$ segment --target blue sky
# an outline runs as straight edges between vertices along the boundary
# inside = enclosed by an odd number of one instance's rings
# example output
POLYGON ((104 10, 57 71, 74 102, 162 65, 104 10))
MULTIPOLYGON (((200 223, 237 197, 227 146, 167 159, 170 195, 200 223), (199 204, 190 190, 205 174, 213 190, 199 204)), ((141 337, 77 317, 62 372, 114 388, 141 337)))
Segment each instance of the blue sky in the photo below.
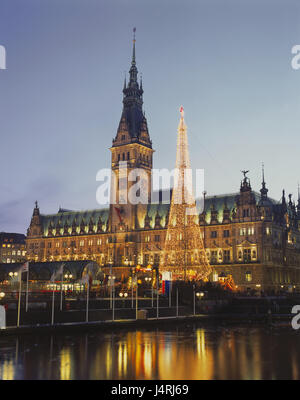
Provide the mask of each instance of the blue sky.
POLYGON ((298 0, 184 0, 144 0, 0 0, 0 44, 5 46, 7 53, 7 70, 0 70, 0 127, 2 141, 0 163, 0 230, 25 232, 29 224, 35 199, 39 201, 42 214, 57 212, 59 206, 72 209, 90 209, 99 207, 95 196, 98 185, 95 178, 98 169, 110 167, 110 147, 121 115, 124 72, 129 70, 132 44, 132 28, 136 27, 137 68, 143 75, 144 105, 154 149, 154 168, 175 168, 176 140, 180 104, 184 106, 188 133, 192 168, 205 168, 205 184, 208 195, 239 191, 242 169, 249 169, 252 188, 259 191, 261 182, 261 162, 265 163, 265 176, 270 196, 279 200, 283 188, 297 196, 297 184, 300 180, 299 157, 300 71, 291 69, 291 48, 300 42, 300 4, 298 0))

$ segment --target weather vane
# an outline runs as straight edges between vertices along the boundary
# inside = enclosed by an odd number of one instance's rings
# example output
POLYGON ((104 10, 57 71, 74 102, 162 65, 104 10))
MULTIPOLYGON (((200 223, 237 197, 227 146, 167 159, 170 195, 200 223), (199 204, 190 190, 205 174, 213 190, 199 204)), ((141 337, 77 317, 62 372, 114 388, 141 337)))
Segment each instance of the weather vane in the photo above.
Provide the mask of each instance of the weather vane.
POLYGON ((245 179, 246 177, 247 179, 246 175, 249 171, 248 169, 247 171, 245 170, 240 171, 243 173, 245 179))

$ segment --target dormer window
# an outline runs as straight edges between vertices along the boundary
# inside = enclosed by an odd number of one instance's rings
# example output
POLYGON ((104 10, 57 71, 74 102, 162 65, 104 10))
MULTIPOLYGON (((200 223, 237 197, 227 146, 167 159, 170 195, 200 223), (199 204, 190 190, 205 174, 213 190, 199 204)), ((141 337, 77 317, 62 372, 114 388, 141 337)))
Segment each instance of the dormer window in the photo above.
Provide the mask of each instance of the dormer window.
POLYGON ((126 139, 126 135, 122 135, 121 140, 124 141, 126 139))

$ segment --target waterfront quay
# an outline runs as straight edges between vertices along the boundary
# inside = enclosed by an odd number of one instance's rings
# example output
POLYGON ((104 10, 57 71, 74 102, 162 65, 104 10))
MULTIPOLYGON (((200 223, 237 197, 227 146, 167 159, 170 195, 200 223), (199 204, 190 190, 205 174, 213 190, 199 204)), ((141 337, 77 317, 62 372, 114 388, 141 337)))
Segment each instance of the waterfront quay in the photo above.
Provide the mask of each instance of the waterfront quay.
POLYGON ((293 316, 291 312, 293 306, 300 303, 300 296, 291 296, 247 297, 239 296, 223 299, 204 299, 188 302, 184 297, 176 303, 176 298, 163 296, 159 297, 158 304, 150 298, 126 299, 118 299, 111 302, 111 298, 93 299, 89 300, 89 308, 87 314, 87 304, 84 298, 64 297, 61 310, 58 292, 55 306, 53 311, 50 296, 42 296, 29 303, 27 312, 25 302, 21 302, 19 327, 17 324, 18 313, 17 302, 12 300, 5 304, 6 312, 6 328, 0 330, 0 335, 31 333, 35 331, 70 331, 101 329, 107 330, 116 329, 129 329, 141 327, 162 326, 186 323, 217 324, 221 325, 241 323, 251 324, 256 323, 268 326, 285 326, 290 327, 293 316))

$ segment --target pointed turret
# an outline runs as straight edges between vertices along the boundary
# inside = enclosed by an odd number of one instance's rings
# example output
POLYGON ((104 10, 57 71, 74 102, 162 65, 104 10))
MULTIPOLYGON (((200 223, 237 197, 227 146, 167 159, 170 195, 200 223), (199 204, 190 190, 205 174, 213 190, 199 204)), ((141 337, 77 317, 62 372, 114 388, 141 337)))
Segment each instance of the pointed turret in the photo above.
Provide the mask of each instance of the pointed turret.
POLYGON ((262 164, 262 188, 260 190, 261 196, 261 200, 263 200, 267 199, 268 188, 267 190, 266 185, 264 177, 264 164, 262 164))
POLYGON ((41 217, 39 208, 38 203, 39 202, 35 201, 35 207, 34 207, 32 216, 31 220, 30 225, 27 231, 27 236, 38 236, 42 235, 42 217, 41 217))
POLYGON ((281 201, 282 205, 286 206, 285 191, 283 188, 282 195, 282 200, 281 201))
POLYGON ((119 139, 125 136, 127 141, 139 141, 139 140, 143 132, 143 142, 149 147, 151 147, 151 141, 146 130, 146 141, 145 138, 145 130, 143 129, 146 119, 143 113, 142 107, 143 103, 143 97, 142 78, 139 85, 138 80, 138 71, 136 65, 136 50, 135 27, 134 29, 134 33, 131 66, 129 72, 129 80, 127 85, 125 76, 123 92, 123 109, 117 135, 113 141, 113 145, 119 145, 119 139))
POLYGON ((36 200, 35 202, 35 206, 33 212, 33 216, 38 215, 40 215, 40 211, 38 206, 38 202, 36 200))
POLYGON ((300 193, 299 182, 298 185, 298 194, 297 209, 297 217, 300 218, 300 193))
POLYGON ((228 207, 227 202, 227 198, 226 196, 224 200, 223 215, 223 221, 221 222, 225 223, 229 223, 230 221, 230 209, 228 207))

